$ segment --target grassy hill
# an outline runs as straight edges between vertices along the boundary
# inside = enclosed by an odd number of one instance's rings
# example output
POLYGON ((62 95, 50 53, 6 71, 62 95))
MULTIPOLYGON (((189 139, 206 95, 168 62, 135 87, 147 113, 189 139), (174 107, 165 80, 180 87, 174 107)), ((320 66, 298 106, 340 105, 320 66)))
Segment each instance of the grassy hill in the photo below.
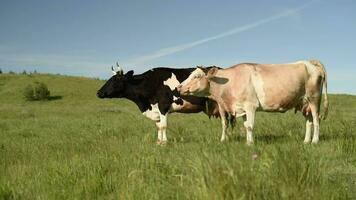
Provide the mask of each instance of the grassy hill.
POLYGON ((154 123, 144 117, 133 103, 125 99, 101 100, 95 96, 97 89, 105 82, 95 79, 41 74, 25 75, 0 74, 0 199, 339 199, 356 198, 356 96, 346 95, 330 95, 330 110, 328 119, 321 122, 321 139, 318 145, 303 145, 305 123, 300 113, 288 112, 284 114, 256 113, 255 146, 245 146, 245 134, 240 129, 242 123, 241 119, 227 143, 220 143, 220 122, 201 114, 174 114, 169 117, 168 135, 169 145, 158 147, 155 143, 157 137, 154 123), (22 92, 26 85, 35 81, 40 81, 46 83, 51 92, 52 97, 50 101, 30 102, 24 100, 22 92))

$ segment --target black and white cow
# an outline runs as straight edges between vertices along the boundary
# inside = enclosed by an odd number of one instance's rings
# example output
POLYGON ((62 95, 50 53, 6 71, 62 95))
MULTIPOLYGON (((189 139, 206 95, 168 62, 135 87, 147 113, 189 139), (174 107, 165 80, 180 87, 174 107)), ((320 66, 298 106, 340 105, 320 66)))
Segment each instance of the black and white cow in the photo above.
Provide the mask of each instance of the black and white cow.
POLYGON ((134 75, 133 69, 124 74, 117 62, 116 64, 119 69, 116 71, 112 68, 114 75, 98 90, 97 95, 100 98, 125 98, 134 102, 139 108, 143 115, 155 121, 158 132, 157 144, 165 144, 167 141, 166 133, 167 125, 167 117, 170 112, 191 113, 197 113, 202 111, 210 117, 211 116, 219 117, 219 112, 215 102, 206 98, 190 96, 184 96, 179 94, 176 87, 188 77, 195 68, 178 69, 168 68, 155 68, 138 75, 134 75))

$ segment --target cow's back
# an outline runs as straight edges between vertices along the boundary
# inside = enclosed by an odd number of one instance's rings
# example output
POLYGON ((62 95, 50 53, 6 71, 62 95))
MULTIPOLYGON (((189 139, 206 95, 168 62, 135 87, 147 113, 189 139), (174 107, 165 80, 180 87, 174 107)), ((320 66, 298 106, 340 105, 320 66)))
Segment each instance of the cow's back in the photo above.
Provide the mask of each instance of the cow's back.
POLYGON ((265 64, 256 65, 255 72, 252 76, 253 81, 257 96, 259 100, 261 106, 263 110, 270 111, 282 111, 282 112, 294 107, 300 103, 301 98, 305 95, 306 91, 306 85, 309 77, 306 67, 303 63, 294 63, 292 64, 263 65, 265 64))

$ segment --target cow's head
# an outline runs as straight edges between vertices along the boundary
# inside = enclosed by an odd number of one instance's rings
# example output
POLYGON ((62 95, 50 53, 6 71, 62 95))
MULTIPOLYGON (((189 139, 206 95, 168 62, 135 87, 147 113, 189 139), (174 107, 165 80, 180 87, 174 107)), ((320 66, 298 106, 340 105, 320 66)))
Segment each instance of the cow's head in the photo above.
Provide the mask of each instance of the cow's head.
POLYGON ((117 68, 116 72, 112 66, 112 71, 114 75, 98 90, 97 95, 100 98, 118 98, 123 97, 124 93, 125 90, 129 80, 132 79, 133 75, 133 70, 128 71, 125 75, 121 67, 116 62, 117 68))
POLYGON ((183 95, 191 95, 198 96, 202 97, 209 96, 210 82, 218 70, 218 68, 217 67, 213 67, 205 68, 199 66, 192 72, 191 72, 190 76, 178 86, 178 91, 183 95))

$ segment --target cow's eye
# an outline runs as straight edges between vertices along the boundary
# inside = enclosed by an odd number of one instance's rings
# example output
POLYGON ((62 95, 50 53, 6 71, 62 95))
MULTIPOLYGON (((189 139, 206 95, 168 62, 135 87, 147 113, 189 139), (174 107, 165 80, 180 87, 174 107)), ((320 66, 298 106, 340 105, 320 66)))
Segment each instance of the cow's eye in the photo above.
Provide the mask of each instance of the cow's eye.
POLYGON ((199 74, 195 75, 194 78, 197 78, 195 79, 200 78, 201 78, 201 75, 199 74))

